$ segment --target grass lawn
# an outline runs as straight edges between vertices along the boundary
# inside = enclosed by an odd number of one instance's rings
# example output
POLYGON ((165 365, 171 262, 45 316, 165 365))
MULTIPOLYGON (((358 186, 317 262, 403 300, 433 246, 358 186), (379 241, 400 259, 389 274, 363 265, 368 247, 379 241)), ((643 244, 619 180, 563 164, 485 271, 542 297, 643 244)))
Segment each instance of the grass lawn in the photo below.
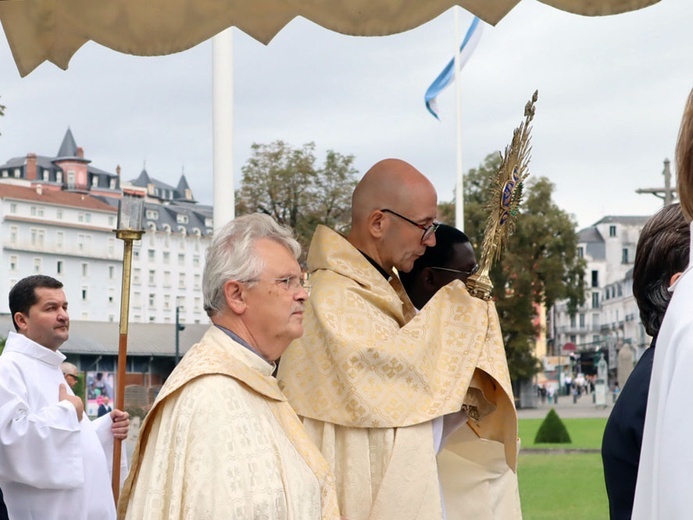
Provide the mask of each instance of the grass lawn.
POLYGON ((520 454, 518 474, 522 508, 524 520, 558 520, 563 518, 573 520, 595 520, 608 519, 608 503, 603 476, 601 454, 520 454))
MULTIPOLYGON (((593 520, 608 519, 608 502, 603 477, 601 457, 599 453, 556 454, 546 453, 526 453, 521 453, 519 460, 518 475, 524 520, 552 520, 566 518, 573 520, 593 520)), ((606 421, 602 418, 591 418, 587 419, 562 419, 572 439, 571 444, 534 444, 534 438, 543 419, 523 419, 519 421, 519 432, 523 448, 572 448, 599 449, 606 421)))

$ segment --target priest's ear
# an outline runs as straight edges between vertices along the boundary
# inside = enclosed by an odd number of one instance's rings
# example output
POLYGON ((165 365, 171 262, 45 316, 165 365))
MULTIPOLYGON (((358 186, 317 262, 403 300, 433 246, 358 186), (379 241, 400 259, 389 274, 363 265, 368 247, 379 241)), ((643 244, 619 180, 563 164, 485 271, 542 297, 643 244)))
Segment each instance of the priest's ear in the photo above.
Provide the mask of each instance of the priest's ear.
POLYGON ((244 313, 247 307, 245 300, 245 295, 246 285, 242 282, 235 280, 229 280, 224 285, 224 294, 226 306, 235 314, 239 315, 244 313))
POLYGON ((371 212, 367 220, 367 228, 370 235, 375 238, 381 238, 385 232, 387 228, 387 221, 384 217, 384 213, 380 210, 376 210, 371 212))

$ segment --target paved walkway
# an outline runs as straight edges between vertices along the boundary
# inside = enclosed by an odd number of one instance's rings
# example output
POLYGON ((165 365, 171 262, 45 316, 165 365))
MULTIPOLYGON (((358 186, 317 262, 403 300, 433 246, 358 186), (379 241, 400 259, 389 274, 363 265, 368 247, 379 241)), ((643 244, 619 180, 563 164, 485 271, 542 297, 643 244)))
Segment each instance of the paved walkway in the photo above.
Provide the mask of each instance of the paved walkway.
POLYGON ((596 407, 593 401, 592 394, 580 396, 574 405, 572 396, 560 396, 557 404, 549 404, 548 399, 543 404, 537 399, 538 408, 532 409, 522 409, 518 410, 518 416, 520 419, 531 418, 543 419, 551 408, 555 408, 560 418, 607 418, 609 415, 613 406, 611 399, 611 395, 608 394, 607 407, 596 407))

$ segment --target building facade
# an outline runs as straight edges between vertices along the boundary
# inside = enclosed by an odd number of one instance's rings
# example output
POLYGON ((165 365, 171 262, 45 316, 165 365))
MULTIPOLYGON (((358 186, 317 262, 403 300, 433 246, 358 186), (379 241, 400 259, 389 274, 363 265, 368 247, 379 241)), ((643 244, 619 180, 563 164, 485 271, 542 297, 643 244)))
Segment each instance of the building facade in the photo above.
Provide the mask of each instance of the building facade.
MULTIPOLYGON (((175 188, 152 178, 144 171, 132 181, 121 182, 120 167, 113 173, 93 167, 68 128, 56 156, 46 156, 29 153, 0 164, 0 254, 7 268, 0 278, 0 294, 7 294, 16 281, 31 274, 40 273, 55 277, 64 283, 72 318, 87 321, 119 321, 123 244, 115 236, 118 202, 124 192, 145 198, 145 233, 142 240, 134 244, 132 272, 130 321, 137 323, 174 323, 177 307, 181 323, 207 324, 207 317, 202 307, 201 282, 205 253, 213 231, 212 208, 196 203, 184 174, 175 188)), ((8 302, 0 298, 0 314, 9 313, 8 302)))
POLYGON ((593 353, 600 351, 607 353, 610 368, 616 368, 619 351, 625 344, 635 349, 633 359, 637 359, 650 342, 640 321, 637 305, 632 293, 632 273, 638 237, 649 216, 606 216, 592 226, 578 232, 578 255, 586 260, 585 303, 574 314, 569 313, 567 302, 560 302, 551 309, 549 323, 549 334, 552 339, 554 356, 573 351, 573 345, 577 355, 587 359, 594 359, 593 353))
POLYGON ((62 281, 70 304, 70 312, 75 319, 109 321, 117 319, 120 303, 120 284, 122 268, 122 242, 116 240, 112 230, 115 226, 117 212, 115 208, 95 198, 79 194, 54 190, 44 190, 40 184, 33 187, 0 184, 0 240, 2 244, 2 261, 6 268, 0 278, 0 291, 5 297, 0 299, 0 313, 9 313, 7 295, 12 286, 21 278, 34 274, 46 274, 62 281))

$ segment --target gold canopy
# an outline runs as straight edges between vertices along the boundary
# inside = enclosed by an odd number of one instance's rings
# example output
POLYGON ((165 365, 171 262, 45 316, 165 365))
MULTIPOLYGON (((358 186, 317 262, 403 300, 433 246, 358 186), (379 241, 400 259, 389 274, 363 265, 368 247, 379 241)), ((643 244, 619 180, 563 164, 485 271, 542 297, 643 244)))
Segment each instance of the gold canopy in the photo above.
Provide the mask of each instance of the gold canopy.
MULTIPOLYGON (((520 0, 224 0, 0 0, 0 19, 20 74, 24 77, 46 60, 65 70, 71 58, 81 46, 90 40, 123 53, 147 56, 171 54, 188 49, 233 25, 266 45, 287 24, 297 16, 301 16, 331 30, 344 34, 364 36, 380 36, 406 31, 427 22, 457 4, 487 22, 496 25, 520 0)), ((544 4, 576 14, 593 16, 615 14, 635 10, 654 4, 660 0, 539 0, 544 4)))

